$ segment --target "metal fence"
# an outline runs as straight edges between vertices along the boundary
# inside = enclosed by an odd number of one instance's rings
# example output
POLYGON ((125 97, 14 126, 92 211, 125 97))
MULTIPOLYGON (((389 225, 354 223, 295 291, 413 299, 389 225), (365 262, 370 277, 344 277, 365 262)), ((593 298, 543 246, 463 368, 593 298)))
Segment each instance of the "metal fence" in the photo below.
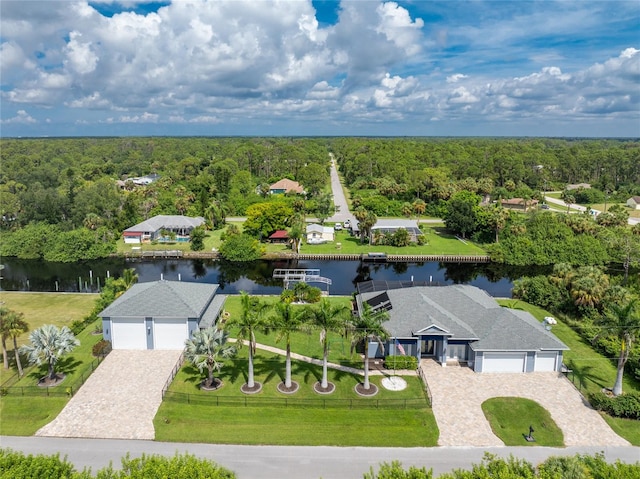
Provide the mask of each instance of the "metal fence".
POLYGON ((429 404, 430 408, 432 404, 432 397, 431 393, 426 376, 425 375, 424 371, 420 365, 418 365, 417 371, 423 383, 424 387, 424 391, 427 397, 427 400, 429 404))
POLYGON ((293 398, 289 397, 277 398, 270 398, 246 396, 242 397, 182 393, 171 391, 165 391, 164 400, 188 404, 233 407, 266 407, 340 409, 417 409, 428 408, 429 404, 426 398, 394 399, 377 399, 373 398, 363 399, 341 399, 320 397, 316 398, 293 398))
POLYGON ((184 351, 180 356, 177 362, 164 385, 162 391, 162 398, 164 398, 173 380, 177 374, 180 370, 184 362, 184 351))
MULTIPOLYGON (((0 386, 0 396, 18 396, 41 397, 72 397, 85 382, 91 374, 103 360, 103 357, 98 357, 90 363, 80 372, 80 376, 72 383, 63 382, 59 385, 52 387, 28 386, 23 386, 9 385, 17 383, 16 375, 11 377, 0 386)), ((26 376, 30 372, 38 369, 34 367, 24 371, 26 376)))

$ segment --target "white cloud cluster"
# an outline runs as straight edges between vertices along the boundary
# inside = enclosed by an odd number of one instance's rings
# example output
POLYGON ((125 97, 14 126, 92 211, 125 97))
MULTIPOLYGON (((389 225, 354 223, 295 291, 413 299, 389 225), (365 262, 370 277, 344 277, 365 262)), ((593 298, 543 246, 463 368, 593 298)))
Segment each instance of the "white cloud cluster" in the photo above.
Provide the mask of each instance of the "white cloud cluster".
MULTIPOLYGON (((522 42, 526 30, 547 36, 553 29, 577 30, 580 24, 595 26, 589 7, 568 18, 515 15, 499 24, 451 27, 430 25, 397 2, 389 1, 342 1, 336 24, 320 27, 311 0, 177 0, 147 15, 126 11, 107 17, 84 0, 70 0, 65 2, 2 0, 0 70, 2 81, 3 124, 26 124, 38 121, 25 112, 39 109, 99 124, 238 124, 248 120, 257 123, 279 119, 325 121, 341 124, 352 122, 374 123, 486 118, 490 119, 584 117, 603 114, 637 119, 640 106, 640 50, 629 47, 613 58, 602 57, 581 68, 566 68, 566 57, 553 50, 529 56, 539 68, 499 73, 480 67, 483 53, 493 60, 499 45, 522 42), (473 55, 443 55, 445 50, 465 43, 477 49, 475 64, 465 64, 473 55)), ((522 50, 514 49, 502 55, 526 56, 522 50)), ((575 8, 563 3, 558 8, 570 10, 575 8)), ((509 65, 511 56, 501 63, 509 65)))

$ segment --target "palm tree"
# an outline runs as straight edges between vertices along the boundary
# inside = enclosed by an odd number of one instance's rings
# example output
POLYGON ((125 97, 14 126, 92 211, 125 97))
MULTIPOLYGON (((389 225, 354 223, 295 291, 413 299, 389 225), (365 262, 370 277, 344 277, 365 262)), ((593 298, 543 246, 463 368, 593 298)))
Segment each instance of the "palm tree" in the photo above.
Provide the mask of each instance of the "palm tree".
POLYGON ((349 332, 352 338, 352 353, 357 343, 364 342, 364 391, 370 391, 369 372, 369 345, 371 340, 375 340, 383 347, 383 341, 389 336, 388 332, 384 329, 383 323, 389 319, 389 313, 384 310, 374 311, 368 303, 362 302, 363 307, 358 314, 352 318, 349 325, 349 332))
POLYGON ((615 338, 619 341, 619 351, 616 380, 613 389, 614 396, 621 395, 624 369, 637 334, 640 329, 640 316, 635 308, 639 300, 635 298, 622 305, 614 304, 610 305, 606 313, 599 322, 602 328, 602 332, 594 340, 603 335, 608 337, 615 338))
POLYGON ((410 218, 414 211, 412 204, 408 202, 404 202, 402 205, 402 214, 408 218, 410 218))
POLYGON ((215 386, 214 371, 219 372, 223 366, 220 357, 225 358, 231 357, 237 352, 234 346, 226 344, 228 339, 228 333, 215 327, 211 327, 206 329, 194 332, 192 339, 187 339, 185 354, 186 359, 199 369, 201 374, 205 368, 208 370, 208 377, 203 383, 204 388, 211 388, 215 386))
POLYGON ((420 221, 420 216, 425 213, 426 208, 426 204, 423 200, 418 198, 419 199, 414 200, 412 204, 413 211, 416 213, 417 217, 418 225, 420 221))
POLYGON ((7 349, 6 345, 6 341, 11 335, 6 319, 10 313, 11 310, 3 306, 0 309, 0 333, 2 348, 3 357, 4 369, 9 369, 9 363, 7 349))
POLYGON ((286 369, 284 387, 288 390, 292 388, 291 369, 291 334, 300 330, 302 323, 302 316, 303 310, 299 309, 296 311, 290 302, 279 302, 275 304, 274 313, 269 319, 269 329, 275 330, 276 334, 276 342, 285 341, 286 347, 286 369))
POLYGON ((54 325, 45 325, 29 333, 29 339, 31 344, 20 347, 20 352, 27 354, 29 363, 39 365, 46 361, 48 364, 48 380, 56 380, 55 365, 61 356, 72 351, 80 343, 69 328, 65 326, 59 328, 54 325))
POLYGON ((253 361, 256 348, 256 343, 255 334, 256 330, 266 329, 267 323, 265 317, 267 305, 257 300, 251 298, 245 291, 241 291, 241 302, 242 310, 240 316, 230 320, 228 323, 238 328, 237 334, 238 344, 240 348, 246 339, 249 344, 249 353, 248 376, 246 387, 246 391, 253 391, 257 388, 254 379, 254 366, 253 361))
POLYGON ((496 243, 499 243, 499 232, 503 230, 506 226, 507 222, 510 217, 510 211, 506 209, 501 206, 492 209, 490 218, 495 228, 495 239, 496 243))
POLYGON ((29 331, 29 325, 24 319, 24 313, 11 311, 3 319, 3 328, 6 327, 13 341, 15 359, 18 370, 19 376, 23 376, 23 371, 17 341, 18 336, 29 331))
POLYGON ((345 306, 332 306, 331 302, 326 297, 320 301, 317 307, 313 307, 309 311, 311 322, 314 326, 320 330, 320 342, 323 348, 323 372, 321 384, 321 389, 325 391, 329 389, 329 385, 327 377, 327 368, 329 347, 328 332, 343 331, 348 315, 349 309, 345 306))
POLYGON ((138 280, 138 276, 134 268, 129 268, 124 270, 122 274, 122 278, 125 288, 128 289, 135 284, 138 280))

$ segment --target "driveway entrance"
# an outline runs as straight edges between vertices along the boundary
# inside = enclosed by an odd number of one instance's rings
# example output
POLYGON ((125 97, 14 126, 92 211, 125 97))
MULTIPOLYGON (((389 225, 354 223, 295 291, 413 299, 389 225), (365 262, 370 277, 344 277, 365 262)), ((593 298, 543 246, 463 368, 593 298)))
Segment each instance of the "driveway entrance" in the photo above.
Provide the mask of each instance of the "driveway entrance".
POLYGON ((37 436, 122 439, 154 439, 155 435, 153 420, 162 400, 162 388, 169 377, 182 352, 173 350, 113 350, 93 373, 56 418, 37 432, 37 436))
MULTIPOLYGON (((527 373, 476 373, 467 367, 455 366, 444 367, 430 359, 423 359, 420 364, 425 374, 432 396, 432 407, 440 432, 438 443, 441 446, 504 446, 503 442, 493 433, 480 405, 486 400, 493 397, 521 397, 533 400, 549 411, 550 415, 563 432, 565 446, 629 446, 628 442, 613 432, 598 412, 585 404, 581 395, 565 377, 557 373, 549 372, 527 373)), ((523 433, 528 432, 529 424, 523 424, 523 433)))

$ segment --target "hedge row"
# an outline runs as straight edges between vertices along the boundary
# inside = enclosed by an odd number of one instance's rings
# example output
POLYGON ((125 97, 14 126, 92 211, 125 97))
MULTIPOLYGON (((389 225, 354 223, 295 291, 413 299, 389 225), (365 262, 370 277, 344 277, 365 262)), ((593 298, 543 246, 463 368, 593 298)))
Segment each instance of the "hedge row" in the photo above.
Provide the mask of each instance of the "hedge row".
POLYGON ((617 417, 633 419, 640 419, 640 393, 626 393, 619 396, 611 397, 601 392, 590 394, 589 399, 592 406, 597 410, 603 411, 612 416, 617 417))
POLYGON ((404 355, 405 356, 398 356, 393 355, 385 357, 385 367, 388 369, 396 369, 413 370, 417 369, 418 365, 418 361, 416 357, 404 355))

